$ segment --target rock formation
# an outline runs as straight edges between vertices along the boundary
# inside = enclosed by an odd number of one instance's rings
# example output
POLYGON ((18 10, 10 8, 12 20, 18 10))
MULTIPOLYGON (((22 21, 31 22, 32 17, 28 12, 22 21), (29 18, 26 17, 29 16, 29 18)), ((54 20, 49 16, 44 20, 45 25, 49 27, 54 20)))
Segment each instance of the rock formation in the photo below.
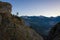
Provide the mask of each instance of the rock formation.
POLYGON ((51 30, 48 37, 48 40, 60 40, 60 22, 56 24, 51 30))
POLYGON ((26 26, 25 27, 24 21, 20 18, 16 16, 13 16, 11 13, 11 7, 12 7, 10 3, 4 2, 0 2, 0 40, 43 40, 42 36, 41 36, 38 34, 32 29, 26 26))
POLYGON ((11 13, 12 9, 12 5, 10 3, 4 2, 0 2, 0 13, 11 13))

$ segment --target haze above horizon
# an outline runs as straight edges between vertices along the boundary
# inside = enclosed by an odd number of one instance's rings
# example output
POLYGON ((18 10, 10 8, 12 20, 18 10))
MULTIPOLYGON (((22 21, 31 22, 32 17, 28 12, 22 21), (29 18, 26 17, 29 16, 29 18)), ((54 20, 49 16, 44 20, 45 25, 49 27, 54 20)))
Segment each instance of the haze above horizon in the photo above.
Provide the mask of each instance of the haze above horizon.
POLYGON ((37 16, 41 15, 49 17, 52 16, 56 17, 54 16, 60 16, 60 0, 13 0, 15 1, 11 0, 2 0, 0 1, 7 2, 8 2, 12 4, 12 14, 16 15, 17 11, 19 14, 19 16, 27 16, 25 15, 30 16, 37 16))

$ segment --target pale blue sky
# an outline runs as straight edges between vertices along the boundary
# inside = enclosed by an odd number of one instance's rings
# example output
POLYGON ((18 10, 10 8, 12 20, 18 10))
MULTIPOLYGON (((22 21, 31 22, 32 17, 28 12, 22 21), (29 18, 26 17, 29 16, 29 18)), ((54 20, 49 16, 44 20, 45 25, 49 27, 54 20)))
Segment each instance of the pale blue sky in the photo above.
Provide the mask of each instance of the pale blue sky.
POLYGON ((33 16, 40 16, 38 15, 49 16, 47 17, 52 16, 60 16, 60 0, 0 0, 3 1, 10 2, 12 5, 12 10, 13 8, 12 13, 13 14, 17 14, 15 13, 19 12, 19 16, 26 16, 24 15, 33 16))

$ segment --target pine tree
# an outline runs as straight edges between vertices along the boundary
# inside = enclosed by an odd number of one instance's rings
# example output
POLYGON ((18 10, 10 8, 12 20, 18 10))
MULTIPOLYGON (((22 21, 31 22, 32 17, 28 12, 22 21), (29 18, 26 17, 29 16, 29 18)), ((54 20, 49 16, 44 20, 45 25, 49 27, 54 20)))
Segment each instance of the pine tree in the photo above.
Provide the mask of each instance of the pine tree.
POLYGON ((19 12, 18 14, 18 11, 16 15, 18 16, 19 12))

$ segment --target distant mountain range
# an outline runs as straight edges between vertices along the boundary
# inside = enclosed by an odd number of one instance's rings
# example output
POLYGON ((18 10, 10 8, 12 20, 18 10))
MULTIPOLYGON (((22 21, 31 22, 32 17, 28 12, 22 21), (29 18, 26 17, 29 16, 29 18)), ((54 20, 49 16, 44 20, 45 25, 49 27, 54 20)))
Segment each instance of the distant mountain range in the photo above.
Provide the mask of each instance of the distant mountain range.
POLYGON ((51 28, 55 26, 54 25, 58 23, 59 21, 60 23, 60 16, 55 17, 51 17, 39 16, 21 16, 22 19, 24 19, 26 25, 31 27, 32 28, 37 32, 40 34, 45 35, 47 36, 51 28))

